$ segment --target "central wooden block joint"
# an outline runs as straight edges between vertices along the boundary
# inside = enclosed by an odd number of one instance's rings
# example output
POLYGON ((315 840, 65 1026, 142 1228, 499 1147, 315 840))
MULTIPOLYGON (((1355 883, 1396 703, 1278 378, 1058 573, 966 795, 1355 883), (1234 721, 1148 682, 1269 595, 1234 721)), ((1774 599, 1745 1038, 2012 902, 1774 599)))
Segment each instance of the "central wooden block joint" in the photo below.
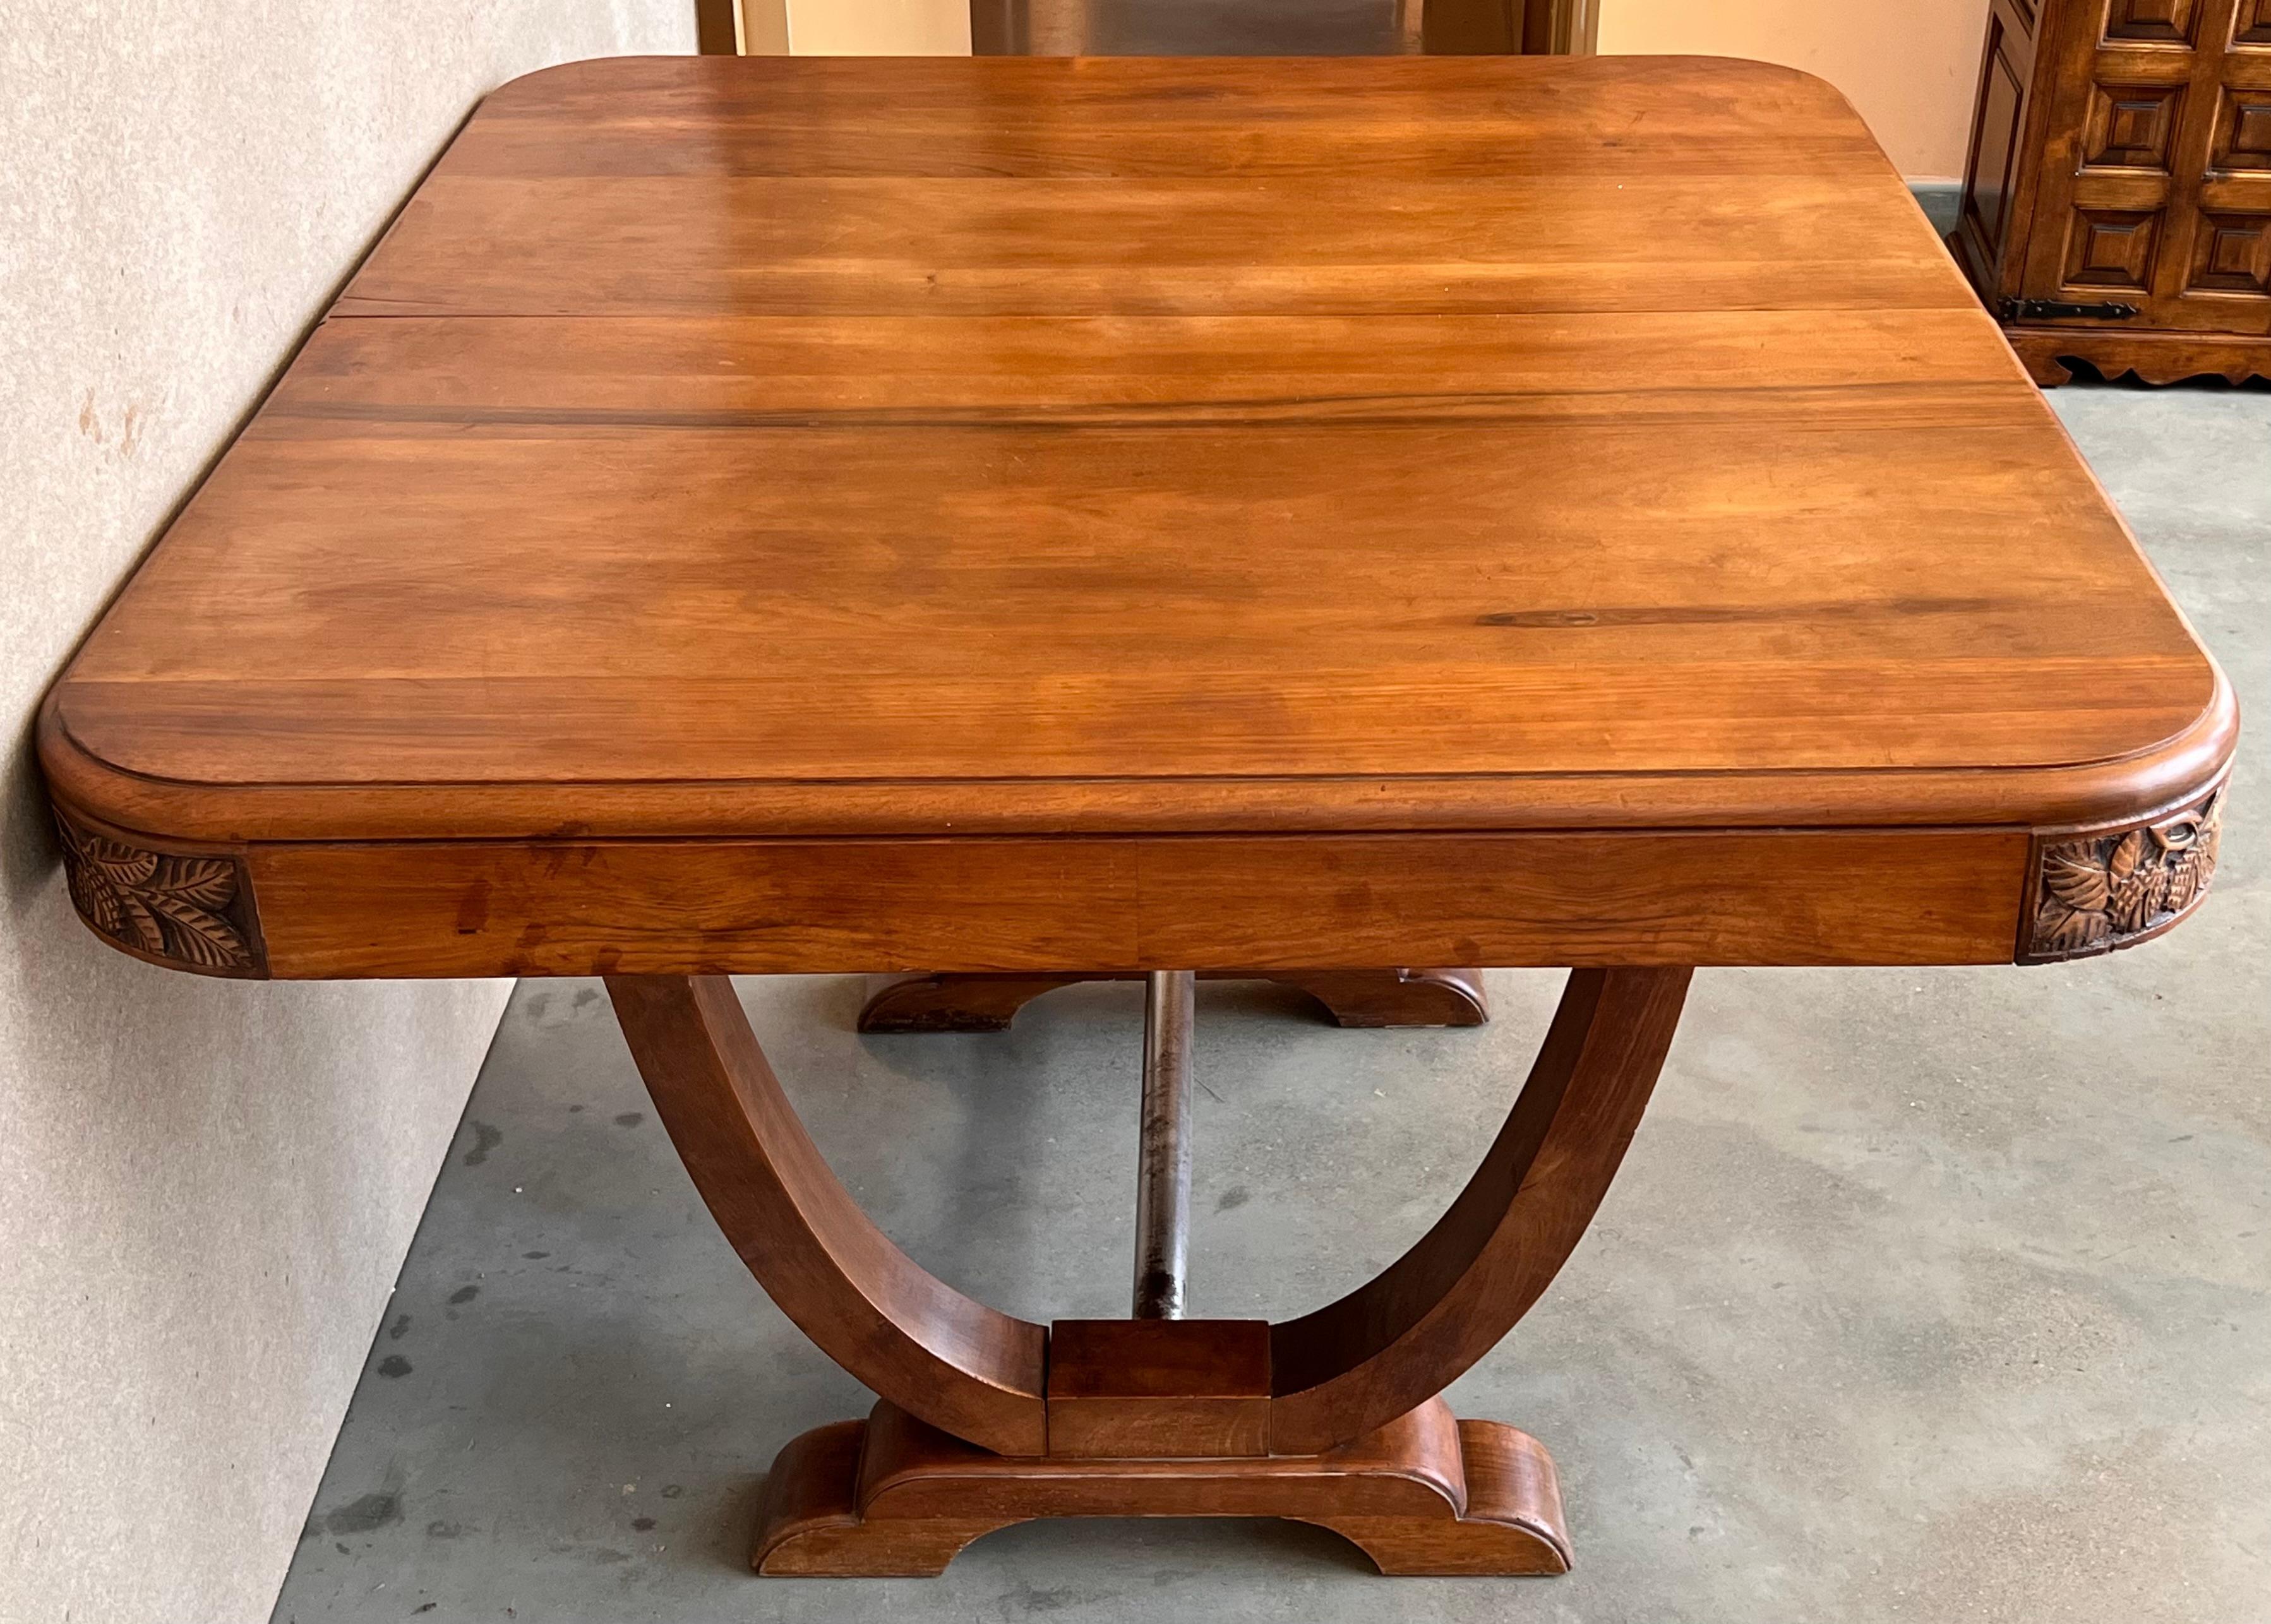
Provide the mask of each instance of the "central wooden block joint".
POLYGON ((1046 1438, 1049 1456, 1098 1458, 1216 1458, 1268 1455, 1271 1382, 1269 1322, 1262 1320, 1057 1320, 1051 1327, 1046 1388, 1046 1438))

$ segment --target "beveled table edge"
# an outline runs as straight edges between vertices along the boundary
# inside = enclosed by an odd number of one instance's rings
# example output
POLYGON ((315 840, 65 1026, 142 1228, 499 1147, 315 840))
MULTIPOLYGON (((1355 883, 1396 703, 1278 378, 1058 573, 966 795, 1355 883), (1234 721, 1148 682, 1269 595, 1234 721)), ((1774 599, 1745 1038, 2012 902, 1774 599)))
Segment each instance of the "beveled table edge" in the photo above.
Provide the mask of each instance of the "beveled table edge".
POLYGON ((2095 762, 2042 766, 1458 775, 1089 778, 226 785, 160 778, 104 761, 79 743, 68 726, 69 672, 48 691, 35 724, 38 758, 57 804, 157 842, 242 844, 249 841, 704 838, 1033 834, 1061 835, 1984 825, 2059 829, 2140 822, 2193 801, 2223 774, 2237 745, 2240 718, 2230 682, 2201 650, 2212 689, 2191 726, 2141 750, 2095 762))

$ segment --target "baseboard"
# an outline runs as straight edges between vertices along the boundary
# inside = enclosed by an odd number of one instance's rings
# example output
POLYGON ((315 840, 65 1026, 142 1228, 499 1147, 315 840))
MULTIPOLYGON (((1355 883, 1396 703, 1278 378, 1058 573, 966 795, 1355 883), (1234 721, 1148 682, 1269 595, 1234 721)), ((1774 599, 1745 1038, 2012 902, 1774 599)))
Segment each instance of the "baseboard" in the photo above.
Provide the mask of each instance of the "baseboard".
POLYGON ((1938 234, 1944 238, 1956 228, 1962 184, 1957 180, 1913 179, 1908 182, 1910 190, 1938 234))

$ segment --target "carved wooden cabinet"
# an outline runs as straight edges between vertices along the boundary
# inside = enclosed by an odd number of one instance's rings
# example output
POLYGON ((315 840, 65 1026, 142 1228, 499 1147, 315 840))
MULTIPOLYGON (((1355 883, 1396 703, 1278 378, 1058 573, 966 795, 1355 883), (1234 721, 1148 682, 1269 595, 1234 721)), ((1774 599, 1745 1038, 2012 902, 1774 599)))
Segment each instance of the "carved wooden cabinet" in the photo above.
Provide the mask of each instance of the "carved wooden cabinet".
POLYGON ((2271 376, 2271 0, 1992 0, 1958 225, 1949 245, 2039 384, 2066 382, 2069 359, 2159 384, 2203 373, 2271 376))

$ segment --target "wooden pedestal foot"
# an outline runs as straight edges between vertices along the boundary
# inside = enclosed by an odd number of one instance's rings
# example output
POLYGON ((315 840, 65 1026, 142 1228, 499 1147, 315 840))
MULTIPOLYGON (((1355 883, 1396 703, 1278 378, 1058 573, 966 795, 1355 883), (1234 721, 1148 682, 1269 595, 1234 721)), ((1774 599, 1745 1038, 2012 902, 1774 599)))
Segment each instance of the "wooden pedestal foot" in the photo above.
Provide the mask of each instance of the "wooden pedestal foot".
POLYGON ((1017 1012, 1032 999, 1060 987, 1098 978, 1073 974, 1048 975, 959 972, 867 976, 867 996, 857 1021, 857 1030, 863 1033, 887 1034, 1002 1032, 1009 1029, 1017 1012))
MULTIPOLYGON (((1462 1027, 1485 1024, 1489 1016, 1479 972, 1477 969, 1392 969, 1259 972, 1209 972, 1206 979, 1271 980, 1300 989, 1317 1000, 1336 1024, 1344 1027, 1462 1027)), ((964 972, 872 976, 857 1029, 868 1034, 1005 1032, 1025 1002, 1059 987, 1089 980, 1139 979, 1134 976, 964 972)))
POLYGON ((754 1569, 770 1576, 927 1576, 941 1574, 957 1553, 982 1535, 1016 1523, 1048 1516, 1277 1516, 1313 1523, 1348 1538, 1386 1575, 1536 1576, 1567 1572, 1570 1554, 1553 1464, 1543 1446, 1516 1429, 1490 1421, 1456 1421, 1441 1399, 1432 1399, 1368 1435, 1316 1455, 1164 1460, 1002 1456, 980 1450, 881 1402, 866 1422, 843 1422, 803 1434, 781 1452, 768 1480, 751 1552, 754 1569))
POLYGON ((1404 969, 1281 972, 1268 979, 1303 990, 1322 1003, 1338 1026, 1346 1028, 1467 1027, 1485 1024, 1489 1017, 1480 971, 1473 969, 1404 969))

